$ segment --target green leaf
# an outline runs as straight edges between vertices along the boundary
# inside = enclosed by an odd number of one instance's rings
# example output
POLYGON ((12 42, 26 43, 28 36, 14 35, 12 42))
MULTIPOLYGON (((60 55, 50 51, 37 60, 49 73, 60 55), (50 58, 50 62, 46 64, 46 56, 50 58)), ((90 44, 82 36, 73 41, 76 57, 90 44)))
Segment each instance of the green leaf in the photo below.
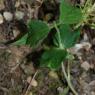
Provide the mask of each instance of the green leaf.
POLYGON ((28 36, 28 33, 26 34, 21 38, 12 44, 17 45, 26 45, 27 40, 28 36))
POLYGON ((44 52, 40 60, 40 63, 42 67, 48 67, 55 70, 59 68, 61 66, 61 62, 65 60, 67 53, 65 50, 61 49, 53 48, 54 49, 50 49, 44 52))
POLYGON ((27 44, 28 44, 32 47, 36 47, 38 45, 46 38, 48 34, 50 29, 49 28, 47 24, 41 21, 35 20, 31 20, 29 23, 29 31, 28 35, 27 44))
MULTIPOLYGON (((76 42, 80 36, 80 31, 79 30, 73 31, 72 30, 70 26, 68 25, 63 25, 65 24, 61 25, 59 28, 60 36, 61 43, 59 43, 62 45, 62 47, 67 48, 69 48, 75 45, 76 42)), ((58 37, 58 33, 56 33, 54 40, 57 45, 59 44, 58 42, 59 42, 58 39, 59 41, 58 37), (56 40, 55 41, 55 39, 56 39, 56 40)))
POLYGON ((67 3, 68 0, 63 0, 61 1, 60 10, 60 22, 64 24, 74 24, 79 23, 82 19, 82 13, 80 9, 71 5, 68 1, 67 3))

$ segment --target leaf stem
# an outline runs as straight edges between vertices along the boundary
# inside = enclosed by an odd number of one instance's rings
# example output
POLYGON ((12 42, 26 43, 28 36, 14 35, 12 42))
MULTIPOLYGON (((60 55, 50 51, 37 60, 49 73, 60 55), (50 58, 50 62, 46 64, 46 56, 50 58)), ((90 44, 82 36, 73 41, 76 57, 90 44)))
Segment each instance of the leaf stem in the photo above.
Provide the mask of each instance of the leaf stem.
POLYGON ((56 23, 57 22, 54 22, 54 26, 56 30, 58 35, 58 39, 59 47, 62 49, 64 49, 62 44, 61 39, 60 32, 56 23))
POLYGON ((74 95, 78 95, 78 94, 75 90, 71 82, 70 75, 70 67, 68 62, 68 76, 66 73, 64 64, 62 62, 62 72, 63 72, 67 82, 69 87, 72 91, 74 94, 74 95))

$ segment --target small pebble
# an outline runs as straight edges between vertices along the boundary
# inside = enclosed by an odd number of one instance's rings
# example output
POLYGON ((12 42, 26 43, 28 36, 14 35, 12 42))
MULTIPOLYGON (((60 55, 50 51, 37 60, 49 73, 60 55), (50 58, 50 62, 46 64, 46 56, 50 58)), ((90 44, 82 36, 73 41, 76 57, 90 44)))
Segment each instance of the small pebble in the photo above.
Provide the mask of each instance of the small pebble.
POLYGON ((18 36, 20 33, 20 31, 16 29, 14 29, 13 32, 14 38, 18 36))
POLYGON ((20 6, 20 2, 18 1, 16 1, 15 6, 16 8, 20 6))
POLYGON ((92 42, 93 45, 95 45, 95 37, 92 42))
POLYGON ((0 10, 3 10, 5 8, 4 1, 5 0, 0 0, 0 10))
POLYGON ((86 42, 82 42, 78 44, 75 44, 75 46, 67 50, 73 54, 81 55, 80 54, 82 53, 78 52, 82 49, 86 49, 84 50, 89 51, 92 45, 90 44, 92 43, 86 42))
POLYGON ((82 42, 82 47, 87 51, 89 51, 92 45, 90 44, 92 43, 86 42, 82 42))
POLYGON ((84 6, 86 0, 80 0, 80 5, 84 6))
POLYGON ((89 41, 88 35, 85 33, 84 32, 83 39, 84 42, 89 41))
POLYGON ((27 82, 30 83, 32 79, 31 76, 28 76, 27 78, 27 82))
POLYGON ((55 79, 58 79, 58 76, 56 72, 52 71, 50 71, 49 74, 49 76, 55 79))
POLYGON ((24 15, 24 13, 20 11, 16 11, 15 16, 17 20, 19 20, 23 19, 24 15))
POLYGON ((37 87, 38 83, 34 78, 33 80, 31 76, 30 75, 27 79, 27 81, 31 86, 36 87, 37 87))
POLYGON ((57 89, 59 93, 63 93, 64 89, 62 87, 58 87, 57 89))
POLYGON ((37 87, 38 84, 36 80, 34 78, 31 83, 32 86, 37 87))
POLYGON ((84 70, 88 71, 90 68, 90 64, 86 61, 82 63, 81 66, 84 70))
POLYGON ((95 95, 95 91, 93 91, 92 90, 91 95, 95 95))
POLYGON ((3 13, 3 15, 5 19, 5 20, 10 21, 12 21, 13 17, 13 14, 11 12, 7 12, 7 11, 3 13))
POLYGON ((28 92, 30 93, 27 95, 33 95, 32 92, 28 92))
POLYGON ((4 20, 2 15, 0 13, 0 24, 2 24, 4 20))

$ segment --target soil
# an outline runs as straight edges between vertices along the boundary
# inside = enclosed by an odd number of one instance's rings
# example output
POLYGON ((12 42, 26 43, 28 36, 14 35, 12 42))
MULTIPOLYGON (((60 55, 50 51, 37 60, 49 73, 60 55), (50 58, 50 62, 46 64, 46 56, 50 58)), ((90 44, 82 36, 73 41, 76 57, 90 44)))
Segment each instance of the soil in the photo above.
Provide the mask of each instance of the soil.
MULTIPOLYGON (((63 95, 62 93, 68 86, 63 74, 61 70, 57 71, 57 72, 49 70, 48 68, 41 68, 35 67, 35 65, 32 60, 28 61, 27 57, 30 53, 30 59, 32 59, 31 56, 31 52, 33 52, 31 48, 27 46, 17 46, 9 44, 12 43, 10 41, 14 39, 17 40, 21 34, 22 33, 23 34, 27 31, 27 27, 26 26, 29 19, 37 19, 44 20, 50 23, 58 18, 59 12, 59 0, 48 0, 44 3, 43 4, 43 0, 1 0, 0 3, 0 12, 2 15, 4 11, 8 11, 12 13, 14 15, 17 10, 21 11, 25 14, 24 15, 23 19, 19 20, 17 20, 14 16, 11 22, 4 20, 3 24, 0 24, 0 95, 63 95), (33 77, 35 79, 34 83, 30 83, 33 77), (9 43, 5 45, 2 43, 5 43, 7 42, 9 43)), ((71 65, 71 80, 74 87, 78 93, 78 95, 95 95, 95 30, 90 28, 88 26, 84 26, 82 30, 86 32, 81 35, 82 36, 80 40, 81 41, 85 39, 83 38, 84 34, 87 34, 88 40, 88 41, 92 46, 89 50, 85 50, 85 49, 80 50, 80 55, 82 56, 75 56, 75 60, 74 61, 71 65), (88 65, 84 65, 86 64, 83 62, 87 62, 88 65)), ((68 89, 67 94, 63 94, 66 95, 74 95, 70 89, 68 89)), ((74 3, 79 3, 74 1, 80 1, 78 0, 70 0, 74 3)))

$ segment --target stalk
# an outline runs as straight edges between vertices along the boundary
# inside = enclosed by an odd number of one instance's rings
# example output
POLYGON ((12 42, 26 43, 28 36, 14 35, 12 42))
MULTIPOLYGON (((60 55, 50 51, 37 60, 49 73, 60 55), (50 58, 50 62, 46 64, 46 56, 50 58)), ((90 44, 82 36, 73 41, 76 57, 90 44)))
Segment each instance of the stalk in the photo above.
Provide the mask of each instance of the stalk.
POLYGON ((71 82, 70 76, 70 72, 69 63, 68 64, 68 76, 66 73, 64 64, 62 62, 62 70, 64 74, 64 75, 69 87, 74 94, 74 95, 78 95, 78 94, 75 90, 71 82))

